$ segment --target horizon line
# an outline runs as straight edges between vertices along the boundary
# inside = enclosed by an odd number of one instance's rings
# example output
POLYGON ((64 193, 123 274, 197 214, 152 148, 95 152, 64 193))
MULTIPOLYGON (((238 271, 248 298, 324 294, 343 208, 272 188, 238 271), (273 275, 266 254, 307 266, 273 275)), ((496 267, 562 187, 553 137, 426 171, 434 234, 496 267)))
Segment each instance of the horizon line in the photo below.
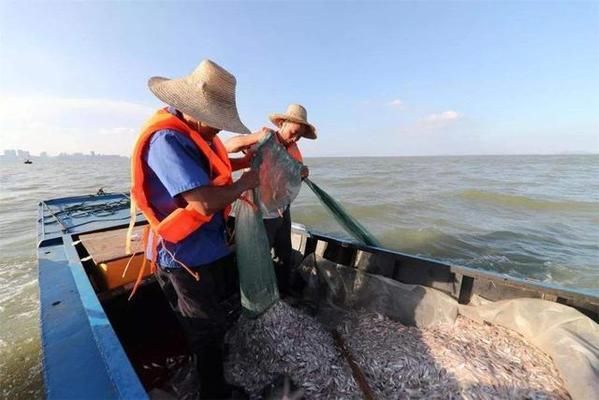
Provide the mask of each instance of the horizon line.
MULTIPOLYGON (((599 155, 599 152, 559 152, 555 153, 479 153, 451 154, 422 154, 412 155, 408 154, 396 155, 329 155, 305 156, 306 159, 323 158, 394 158, 433 157, 481 157, 486 156, 490 157, 509 156, 595 156, 599 155)), ((92 155, 88 153, 72 153, 60 154, 49 154, 45 156, 30 154, 27 156, 30 158, 54 158, 83 157, 97 158, 108 157, 117 157, 130 158, 130 155, 114 154, 98 154, 92 155)), ((8 158, 18 160, 24 156, 7 156, 2 153, 0 159, 8 158)))

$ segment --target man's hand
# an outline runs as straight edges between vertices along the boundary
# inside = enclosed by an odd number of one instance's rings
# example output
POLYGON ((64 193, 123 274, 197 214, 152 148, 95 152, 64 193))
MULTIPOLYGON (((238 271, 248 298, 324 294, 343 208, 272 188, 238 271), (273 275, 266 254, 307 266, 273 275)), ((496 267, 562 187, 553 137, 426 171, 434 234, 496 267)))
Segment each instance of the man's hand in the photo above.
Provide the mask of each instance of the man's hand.
POLYGON ((237 181, 230 185, 222 186, 204 186, 182 193, 181 196, 195 209, 199 212, 205 215, 211 215, 223 209, 240 197, 242 193, 249 189, 252 189, 259 185, 259 176, 258 171, 250 170, 242 175, 237 181))
POLYGON ((258 186, 260 182, 259 179, 259 175, 258 171, 254 170, 250 170, 243 173, 243 174, 236 183, 238 184, 242 192, 247 190, 252 189, 258 186))
POLYGON ((231 138, 224 143, 224 145, 228 153, 234 153, 248 150, 252 146, 264 138, 271 130, 265 127, 262 128, 262 129, 256 132, 246 135, 239 135, 231 138))
POLYGON ((304 179, 308 177, 309 175, 309 168, 306 166, 302 166, 301 172, 301 178, 304 179))
POLYGON ((271 129, 267 127, 262 127, 259 131, 255 133, 257 138, 256 143, 263 139, 264 138, 270 133, 273 133, 274 135, 274 131, 271 129))

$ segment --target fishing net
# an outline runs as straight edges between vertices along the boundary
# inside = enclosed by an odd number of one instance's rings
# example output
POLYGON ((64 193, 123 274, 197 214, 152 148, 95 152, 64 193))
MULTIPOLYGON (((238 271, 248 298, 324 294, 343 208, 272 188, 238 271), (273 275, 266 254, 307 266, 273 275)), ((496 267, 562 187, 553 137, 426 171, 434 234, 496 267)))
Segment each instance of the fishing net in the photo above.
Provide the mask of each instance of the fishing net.
POLYGON ((333 216, 342 227, 353 237, 357 240, 367 245, 381 247, 380 243, 370 232, 355 219, 333 198, 317 185, 308 179, 305 179, 305 182, 310 188, 325 207, 333 216))
POLYGON ((301 187, 301 178, 300 173, 302 165, 290 157, 285 149, 276 141, 272 132, 258 144, 252 163, 252 168, 259 171, 260 181, 260 186, 254 190, 246 192, 243 199, 236 202, 234 208, 235 216, 235 229, 237 260, 240 280, 242 306, 246 315, 250 317, 256 317, 264 312, 279 299, 277 283, 272 260, 269 242, 263 221, 263 216, 267 214, 279 213, 291 203, 297 196, 301 187))
POLYGON ((270 252, 270 246, 260 211, 253 203, 253 191, 245 192, 244 198, 237 201, 234 206, 235 216, 235 229, 237 264, 239 272, 241 299, 244 314, 250 317, 256 317, 266 310, 278 300, 279 296, 276 278, 270 252))
POLYGON ((252 162, 252 168, 259 171, 260 179, 260 185, 257 191, 258 195, 257 201, 264 216, 280 213, 297 197, 301 188, 301 174, 302 164, 295 160, 288 154, 287 150, 276 141, 275 136, 272 131, 257 145, 255 156, 252 162))
MULTIPOLYGON (((274 135, 271 131, 256 147, 252 164, 252 168, 259 171, 260 185, 254 191, 246 193, 245 200, 238 200, 234 207, 237 250, 237 260, 240 277, 240 281, 242 305, 246 314, 250 316, 258 316, 278 300, 279 296, 271 255, 269 242, 263 222, 263 217, 279 214, 296 198, 301 188, 301 174, 302 164, 293 159, 283 147, 276 140, 274 135)), ((348 232, 359 241, 368 245, 379 246, 379 242, 360 224, 346 212, 340 204, 314 183, 306 179, 306 182, 322 203, 348 232)))

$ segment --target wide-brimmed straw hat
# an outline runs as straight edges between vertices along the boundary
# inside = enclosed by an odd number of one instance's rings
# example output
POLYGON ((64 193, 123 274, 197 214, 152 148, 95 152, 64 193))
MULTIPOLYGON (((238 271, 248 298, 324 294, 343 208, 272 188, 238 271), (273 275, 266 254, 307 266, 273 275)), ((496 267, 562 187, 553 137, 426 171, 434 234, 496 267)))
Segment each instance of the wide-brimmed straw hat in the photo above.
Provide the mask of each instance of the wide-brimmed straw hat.
POLYGON ((302 106, 298 104, 290 104, 288 107, 287 112, 283 114, 277 113, 271 114, 269 117, 270 121, 277 126, 280 127, 284 121, 288 121, 297 123, 302 124, 308 127, 308 128, 303 135, 305 138, 313 140, 317 138, 316 129, 313 125, 308 122, 307 117, 307 113, 306 109, 302 106))
POLYGON ((149 88, 161 101, 194 118, 205 123, 211 127, 231 132, 247 134, 251 132, 240 120, 236 105, 235 93, 236 81, 234 76, 211 60, 203 60, 191 74, 182 78, 172 79, 161 77, 153 77, 149 79, 148 84, 149 88))

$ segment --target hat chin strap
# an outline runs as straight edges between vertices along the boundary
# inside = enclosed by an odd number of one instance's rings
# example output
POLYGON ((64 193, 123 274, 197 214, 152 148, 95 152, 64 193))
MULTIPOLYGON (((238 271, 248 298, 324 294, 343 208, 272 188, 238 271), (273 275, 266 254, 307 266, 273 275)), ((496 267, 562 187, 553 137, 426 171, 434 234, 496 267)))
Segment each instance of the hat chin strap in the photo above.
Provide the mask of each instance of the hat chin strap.
POLYGON ((192 120, 190 116, 188 114, 182 113, 182 116, 185 123, 191 128, 198 132, 200 132, 200 127, 201 122, 196 120, 192 120))

